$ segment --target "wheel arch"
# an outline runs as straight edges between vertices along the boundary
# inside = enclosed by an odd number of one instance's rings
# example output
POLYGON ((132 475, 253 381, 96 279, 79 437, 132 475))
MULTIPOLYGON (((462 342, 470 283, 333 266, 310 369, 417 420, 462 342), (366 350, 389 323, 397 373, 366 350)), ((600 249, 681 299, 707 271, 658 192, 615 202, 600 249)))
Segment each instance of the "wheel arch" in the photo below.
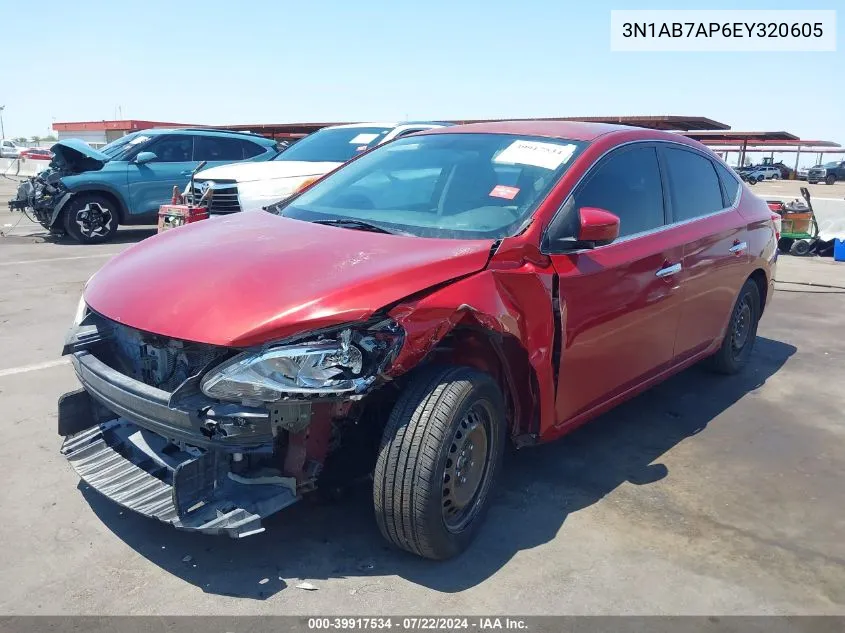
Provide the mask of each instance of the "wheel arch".
POLYGON ((760 314, 762 315, 763 312, 767 303, 769 286, 768 281, 768 277, 765 271, 761 268, 757 268, 749 275, 748 279, 754 281, 758 288, 760 299, 760 314))
POLYGON ((101 195, 109 199, 115 203, 118 213, 118 220, 120 224, 125 224, 128 212, 128 208, 123 198, 120 193, 111 187, 100 184, 92 184, 88 185, 83 185, 71 191, 71 196, 63 206, 63 208, 80 195, 91 194, 101 195))

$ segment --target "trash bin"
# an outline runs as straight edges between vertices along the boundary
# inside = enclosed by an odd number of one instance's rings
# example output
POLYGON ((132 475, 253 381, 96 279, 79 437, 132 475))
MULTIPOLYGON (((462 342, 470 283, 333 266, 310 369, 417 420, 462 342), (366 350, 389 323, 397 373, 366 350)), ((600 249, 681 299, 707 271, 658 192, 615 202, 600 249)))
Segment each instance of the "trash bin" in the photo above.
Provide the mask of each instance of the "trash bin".
POLYGON ((834 261, 845 262, 845 239, 836 238, 834 241, 834 261))

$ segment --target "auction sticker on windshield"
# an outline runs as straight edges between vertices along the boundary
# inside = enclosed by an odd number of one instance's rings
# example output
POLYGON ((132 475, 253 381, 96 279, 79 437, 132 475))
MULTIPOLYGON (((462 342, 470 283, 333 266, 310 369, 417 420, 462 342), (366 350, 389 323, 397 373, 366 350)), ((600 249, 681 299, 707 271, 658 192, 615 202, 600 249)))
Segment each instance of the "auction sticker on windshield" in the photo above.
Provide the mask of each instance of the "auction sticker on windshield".
POLYGON ((369 144, 374 140, 380 135, 373 133, 361 133, 356 136, 349 141, 350 144, 369 144))
POLYGON ((531 166, 554 170, 569 161, 577 146, 571 144, 563 145, 551 143, 523 140, 516 140, 498 154, 493 160, 497 163, 516 164, 531 166))

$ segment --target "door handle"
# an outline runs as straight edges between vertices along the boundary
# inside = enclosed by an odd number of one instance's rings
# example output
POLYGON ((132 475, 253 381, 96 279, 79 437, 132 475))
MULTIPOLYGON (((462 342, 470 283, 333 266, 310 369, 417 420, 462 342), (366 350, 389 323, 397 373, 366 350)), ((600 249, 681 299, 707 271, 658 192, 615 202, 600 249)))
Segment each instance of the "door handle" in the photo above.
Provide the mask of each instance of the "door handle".
POLYGON ((738 242, 733 245, 729 250, 730 253, 735 254, 740 254, 745 251, 746 251, 748 247, 746 242, 738 242))
POLYGON ((657 271, 655 275, 659 278, 662 278, 674 275, 678 273, 683 269, 681 263, 676 263, 676 264, 664 267, 657 271))

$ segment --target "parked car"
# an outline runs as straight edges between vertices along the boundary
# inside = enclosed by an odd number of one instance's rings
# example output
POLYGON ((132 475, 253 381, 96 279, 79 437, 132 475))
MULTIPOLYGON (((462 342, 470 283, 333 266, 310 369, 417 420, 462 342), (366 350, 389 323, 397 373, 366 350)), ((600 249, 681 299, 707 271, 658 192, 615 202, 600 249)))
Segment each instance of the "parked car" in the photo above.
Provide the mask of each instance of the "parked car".
POLYGON ((41 224, 55 233, 66 233, 81 243, 96 243, 106 241, 114 235, 119 224, 156 224, 159 206, 171 199, 174 186, 180 187, 202 161, 215 165, 241 161, 257 162, 269 160, 279 152, 273 141, 255 135, 208 129, 153 129, 129 134, 97 150, 80 140, 73 139, 60 141, 51 148, 55 156, 48 169, 21 184, 16 199, 9 203, 12 209, 30 209, 41 224))
POLYGON ((29 148, 24 150, 20 153, 19 157, 23 159, 36 160, 44 160, 51 161, 54 155, 49 149, 41 148, 29 148))
POLYGON ((781 170, 777 167, 773 165, 767 165, 765 166, 757 166, 747 170, 743 174, 745 180, 751 184, 755 184, 764 180, 777 180, 781 178, 781 170))
POLYGON ((704 360, 719 373, 736 374, 749 362, 760 316, 772 295, 777 250, 770 210, 709 149, 692 139, 661 131, 589 123, 526 121, 488 123, 436 129, 374 148, 269 210, 199 222, 154 236, 121 252, 88 281, 65 347, 84 389, 61 397, 58 418, 63 453, 86 484, 127 508, 183 529, 241 537, 262 531, 261 519, 296 502, 303 494, 371 476, 376 520, 387 541, 421 556, 444 560, 466 548, 485 516, 507 441, 521 447, 553 440, 688 366, 704 360))
POLYGON ((15 141, 8 139, 0 139, 0 158, 18 158, 20 154, 25 148, 19 145, 15 141))
POLYGON ((796 178, 799 180, 807 180, 808 176, 809 168, 805 167, 800 167, 802 168, 799 168, 796 174, 796 178))
POLYGON ((845 180, 845 161, 834 161, 825 164, 815 166, 808 171, 808 180, 809 184, 816 184, 819 182, 824 182, 829 185, 831 185, 840 180, 845 180))
POLYGON ((402 123, 361 123, 323 128, 292 145, 283 151, 270 162, 259 164, 229 165, 204 169, 196 175, 193 181, 196 191, 186 192, 190 201, 198 200, 210 185, 214 191, 209 212, 213 215, 225 214, 246 210, 259 210, 292 194, 305 183, 324 175, 362 152, 397 138, 421 131, 445 126, 450 124, 431 122, 406 122, 402 123))

